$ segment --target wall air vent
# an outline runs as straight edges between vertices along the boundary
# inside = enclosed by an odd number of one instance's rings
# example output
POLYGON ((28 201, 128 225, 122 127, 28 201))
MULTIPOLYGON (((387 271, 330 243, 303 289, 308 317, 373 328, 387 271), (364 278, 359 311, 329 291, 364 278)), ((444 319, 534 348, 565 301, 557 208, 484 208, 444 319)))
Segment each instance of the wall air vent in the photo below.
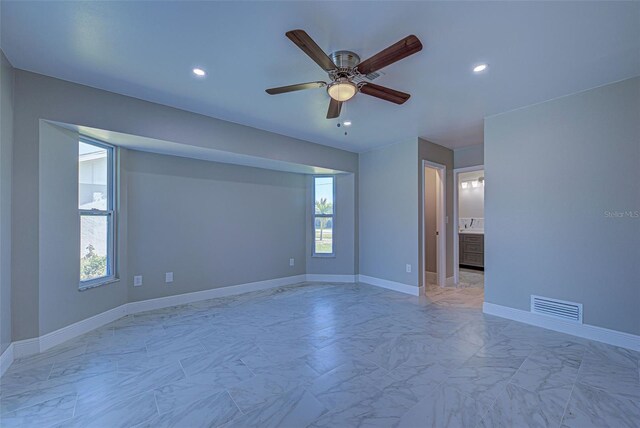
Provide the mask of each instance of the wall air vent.
POLYGON ((533 295, 531 295, 531 312, 547 316, 574 322, 582 323, 583 313, 583 308, 582 304, 533 295))

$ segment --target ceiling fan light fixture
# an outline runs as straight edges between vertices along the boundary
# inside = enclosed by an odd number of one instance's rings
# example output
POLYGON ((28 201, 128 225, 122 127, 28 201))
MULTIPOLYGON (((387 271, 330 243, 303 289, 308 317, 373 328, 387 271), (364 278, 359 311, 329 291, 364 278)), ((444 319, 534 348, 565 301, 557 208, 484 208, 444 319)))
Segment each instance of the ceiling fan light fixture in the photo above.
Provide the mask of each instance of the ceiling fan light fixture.
POLYGON ((332 83, 328 85, 327 91, 330 97, 337 101, 342 102, 346 101, 352 98, 357 92, 357 86, 345 78, 341 78, 332 83))

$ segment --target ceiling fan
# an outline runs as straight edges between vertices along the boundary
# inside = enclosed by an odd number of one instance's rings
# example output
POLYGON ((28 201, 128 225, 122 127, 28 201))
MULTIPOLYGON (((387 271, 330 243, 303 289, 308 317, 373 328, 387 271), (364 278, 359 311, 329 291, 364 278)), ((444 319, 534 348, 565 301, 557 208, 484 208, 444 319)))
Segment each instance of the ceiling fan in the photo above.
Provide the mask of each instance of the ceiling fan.
POLYGON ((318 81, 266 89, 267 94, 273 95, 302 90, 326 87, 328 93, 331 98, 326 118, 331 119, 339 117, 342 104, 352 98, 358 92, 398 104, 402 104, 409 99, 410 94, 395 90, 365 81, 365 77, 378 70, 422 50, 422 45, 419 39, 414 35, 408 36, 364 61, 360 62, 360 57, 354 52, 342 50, 327 55, 304 30, 297 29, 287 32, 286 36, 329 74, 330 82, 318 81))

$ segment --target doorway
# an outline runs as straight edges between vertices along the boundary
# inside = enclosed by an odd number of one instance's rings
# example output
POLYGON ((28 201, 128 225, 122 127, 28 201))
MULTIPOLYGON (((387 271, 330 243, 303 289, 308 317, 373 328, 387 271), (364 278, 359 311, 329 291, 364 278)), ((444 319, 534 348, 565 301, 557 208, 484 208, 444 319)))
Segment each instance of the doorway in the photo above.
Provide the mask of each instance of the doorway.
POLYGON ((423 185, 422 200, 423 208, 422 212, 423 236, 423 284, 426 290, 435 287, 444 287, 446 283, 446 210, 445 200, 446 190, 446 166, 428 161, 423 161, 422 175, 423 185))
POLYGON ((484 290, 484 196, 485 181, 483 164, 475 167, 463 168, 454 170, 454 280, 460 288, 475 288, 484 290))

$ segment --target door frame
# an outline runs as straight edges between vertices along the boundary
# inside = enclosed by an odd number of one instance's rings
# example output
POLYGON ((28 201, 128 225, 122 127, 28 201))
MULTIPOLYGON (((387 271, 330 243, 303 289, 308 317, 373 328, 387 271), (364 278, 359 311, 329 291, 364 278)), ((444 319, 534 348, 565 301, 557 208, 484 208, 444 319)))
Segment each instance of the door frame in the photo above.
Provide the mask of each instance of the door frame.
POLYGON ((459 283, 459 205, 459 190, 458 192, 459 184, 459 174, 462 173, 484 170, 484 164, 480 165, 453 169, 453 260, 454 264, 453 268, 454 278, 454 282, 457 286, 459 283))
POLYGON ((422 233, 422 260, 420 264, 422 268, 423 287, 426 287, 427 282, 426 277, 426 233, 424 229, 425 221, 425 190, 424 186, 425 174, 425 168, 429 167, 436 170, 440 180, 440 188, 437 196, 438 224, 438 235, 439 237, 437 247, 437 282, 440 287, 446 286, 446 227, 447 223, 446 210, 446 176, 447 170, 445 165, 423 159, 421 165, 421 195, 420 199, 422 206, 421 227, 422 233))

